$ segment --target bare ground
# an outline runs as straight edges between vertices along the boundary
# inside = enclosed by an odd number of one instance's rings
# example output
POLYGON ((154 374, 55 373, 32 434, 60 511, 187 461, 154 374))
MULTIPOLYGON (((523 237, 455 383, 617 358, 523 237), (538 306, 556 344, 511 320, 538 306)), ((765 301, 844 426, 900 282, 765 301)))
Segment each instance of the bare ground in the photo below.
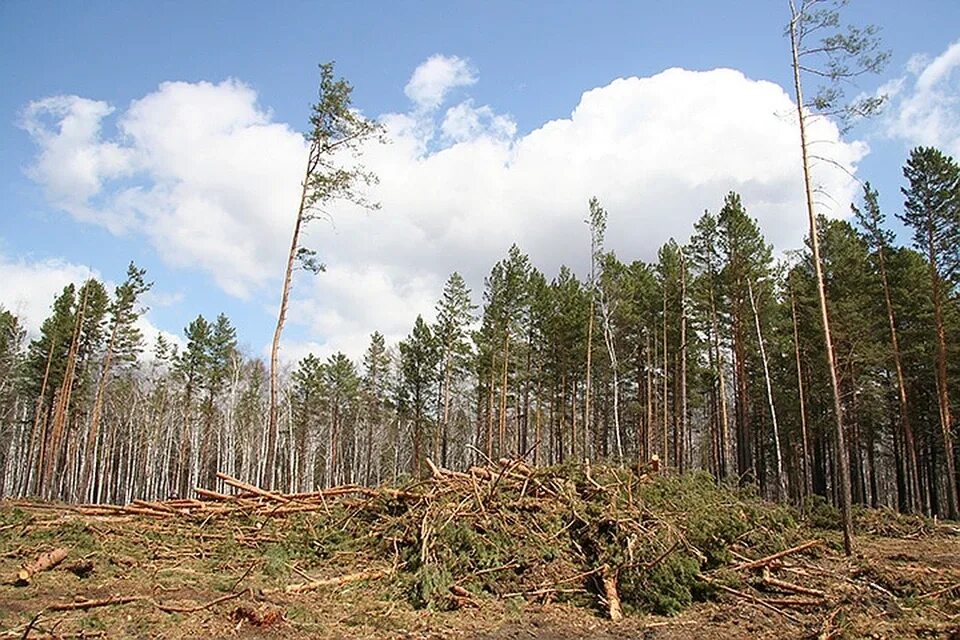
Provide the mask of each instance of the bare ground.
POLYGON ((505 598, 466 596, 453 611, 417 610, 410 604, 392 566, 375 564, 358 554, 336 553, 310 565, 284 550, 281 529, 268 522, 253 533, 231 519, 211 524, 141 516, 90 516, 52 505, 0 504, 0 638, 71 638, 111 637, 150 638, 368 638, 424 639, 445 638, 573 640, 579 638, 613 639, 770 638, 960 638, 960 529, 942 525, 919 532, 885 525, 880 515, 861 528, 873 532, 856 538, 856 554, 848 559, 836 551, 836 532, 820 531, 825 544, 770 565, 768 576, 826 594, 815 600, 764 585, 760 573, 745 577, 734 593, 721 590, 713 600, 694 604, 675 617, 661 617, 634 613, 617 623, 606 620, 601 598, 584 593, 576 603, 555 592, 505 598), (35 573, 23 587, 13 584, 19 568, 56 548, 67 548, 68 557, 55 567, 35 573), (286 586, 312 584, 301 593, 285 592, 286 586), (597 600, 596 606, 584 606, 584 598, 597 600))

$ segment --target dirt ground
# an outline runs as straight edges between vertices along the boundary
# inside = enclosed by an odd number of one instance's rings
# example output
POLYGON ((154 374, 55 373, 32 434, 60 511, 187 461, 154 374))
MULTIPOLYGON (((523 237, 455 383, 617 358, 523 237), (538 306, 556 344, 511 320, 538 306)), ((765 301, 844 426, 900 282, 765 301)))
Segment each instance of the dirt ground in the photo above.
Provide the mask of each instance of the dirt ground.
POLYGON ((745 576, 735 589, 719 590, 712 601, 696 603, 674 617, 657 617, 629 611, 622 622, 609 622, 595 594, 581 593, 570 599, 557 592, 502 598, 467 595, 453 611, 415 610, 404 595, 394 567, 376 565, 355 554, 334 553, 309 563, 282 545, 282 531, 269 522, 253 531, 233 521, 202 523, 142 516, 88 516, 61 506, 0 503, 0 638, 382 638, 420 640, 443 638, 574 640, 732 638, 960 638, 960 528, 943 524, 923 531, 865 526, 870 533, 857 537, 854 557, 840 555, 836 531, 819 531, 823 544, 768 565, 768 573, 745 576), (15 584, 19 568, 60 547, 68 551, 65 560, 29 577, 28 584, 15 584), (776 590, 763 582, 771 577, 824 595, 815 598, 776 590), (284 590, 296 583, 313 585, 299 593, 284 590))

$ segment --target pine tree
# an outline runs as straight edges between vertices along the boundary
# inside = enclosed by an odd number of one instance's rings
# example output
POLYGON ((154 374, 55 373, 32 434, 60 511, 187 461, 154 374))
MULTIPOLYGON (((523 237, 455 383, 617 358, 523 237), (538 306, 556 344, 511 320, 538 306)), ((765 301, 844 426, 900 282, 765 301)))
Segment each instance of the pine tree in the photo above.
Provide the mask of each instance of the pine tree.
POLYGON ((863 186, 864 198, 864 211, 851 204, 852 210, 876 259, 883 290, 885 307, 896 374, 898 395, 899 423, 903 440, 905 475, 905 486, 901 496, 901 509, 910 513, 920 508, 919 484, 916 440, 910 418, 910 411, 895 311, 893 307, 887 270, 887 255, 893 240, 893 233, 884 227, 885 217, 879 207, 877 191, 868 182, 863 186))
POLYGON ((427 324, 422 317, 418 316, 411 333, 399 346, 400 355, 401 385, 399 390, 400 410, 412 415, 412 453, 411 472, 418 478, 422 472, 424 453, 424 442, 429 417, 428 412, 432 386, 436 383, 439 355, 436 340, 427 324))
POLYGON ((824 344, 831 383, 836 446, 838 451, 839 476, 843 479, 840 495, 845 552, 852 555, 853 535, 849 464, 847 457, 839 385, 834 363, 830 321, 819 252, 817 223, 810 172, 810 156, 807 135, 808 118, 821 114, 846 119, 871 115, 878 110, 884 101, 883 97, 870 96, 845 104, 843 91, 846 83, 865 72, 879 72, 889 58, 889 52, 880 50, 875 26, 861 28, 850 26, 841 31, 839 13, 836 9, 818 8, 825 0, 789 0, 790 20, 787 30, 790 39, 795 99, 798 117, 799 137, 812 254, 816 279, 824 344), (810 104, 804 101, 803 79, 806 74, 825 81, 810 104), (814 34, 822 36, 819 42, 813 43, 809 41, 814 34), (817 66, 818 59, 823 65, 817 66))
POLYGON ((910 186, 901 189, 905 198, 903 215, 898 216, 913 232, 913 244, 927 259, 934 315, 937 350, 936 363, 937 396, 945 464, 947 469, 947 513, 952 520, 958 518, 958 483, 948 380, 948 363, 944 308, 950 296, 960 270, 960 168, 954 160, 933 148, 918 147, 912 151, 903 172, 910 186))
POLYGON ((83 471, 78 493, 82 497, 87 497, 94 472, 94 457, 98 443, 104 401, 114 362, 122 366, 134 363, 141 348, 142 336, 135 323, 145 310, 137 307, 138 299, 151 288, 152 284, 144 281, 145 270, 139 269, 131 262, 128 268, 126 281, 115 289, 115 296, 110 308, 110 319, 108 328, 109 337, 99 376, 87 437, 83 463, 83 471))
POLYGON ((375 182, 377 177, 360 166, 345 167, 337 161, 345 151, 356 157, 365 141, 378 137, 382 140, 383 129, 380 124, 368 119, 352 106, 352 87, 344 78, 336 79, 334 75, 333 62, 320 65, 320 82, 317 101, 311 108, 310 131, 307 137, 309 147, 298 210, 285 269, 277 323, 271 349, 270 372, 270 397, 265 468, 269 471, 265 483, 269 489, 273 486, 278 437, 278 356, 280 340, 285 322, 294 268, 298 262, 304 269, 317 273, 325 267, 316 257, 316 252, 301 245, 300 238, 303 226, 317 217, 330 215, 323 209, 338 200, 346 200, 364 208, 377 208, 376 204, 367 201, 358 188, 375 182))
MULTIPOLYGON (((378 483, 382 480, 383 455, 387 448, 385 440, 384 426, 388 393, 388 378, 390 361, 384 336, 378 332, 374 332, 371 336, 369 345, 363 360, 363 375, 361 385, 364 409, 364 421, 367 427, 364 478, 366 484, 378 483)), ((390 439, 390 444, 396 449, 397 443, 395 437, 390 439)))
POLYGON ((456 378, 462 375, 471 354, 471 348, 467 340, 467 329, 474 319, 473 313, 476 308, 470 298, 470 292, 460 273, 454 272, 449 278, 444 288, 441 300, 436 304, 437 318, 435 334, 439 351, 441 371, 440 375, 441 403, 440 434, 434 454, 442 466, 447 466, 448 456, 452 387, 457 383, 456 378))

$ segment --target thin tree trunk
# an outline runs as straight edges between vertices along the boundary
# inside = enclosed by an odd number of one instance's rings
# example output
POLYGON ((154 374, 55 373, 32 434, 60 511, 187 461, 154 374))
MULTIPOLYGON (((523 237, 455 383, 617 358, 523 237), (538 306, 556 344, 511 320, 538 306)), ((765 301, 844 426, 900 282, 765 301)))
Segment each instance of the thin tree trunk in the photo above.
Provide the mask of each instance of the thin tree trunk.
POLYGON ((311 145, 308 155, 307 166, 302 184, 301 198, 295 223, 284 276, 278 319, 271 348, 270 371, 270 381, 268 429, 263 484, 268 491, 274 487, 278 434, 278 360, 279 346, 287 312, 294 265, 299 244, 299 239, 307 207, 309 178, 315 169, 319 160, 319 147, 315 141, 311 145))
POLYGON ((919 486, 916 447, 915 439, 909 415, 909 408, 899 340, 894 309, 893 309, 885 263, 884 247, 881 243, 878 247, 879 265, 891 338, 898 384, 898 396, 900 415, 900 424, 903 436, 903 445, 906 455, 906 489, 908 510, 912 512, 920 509, 919 486))
POLYGON ((669 367, 668 354, 667 309, 667 292, 666 279, 664 279, 663 288, 663 318, 662 329, 663 351, 662 355, 663 369, 662 375, 663 379, 662 388, 662 452, 663 456, 662 463, 664 470, 668 465, 668 426, 669 422, 668 409, 668 371, 669 367))
POLYGON ((494 349, 491 349, 491 357, 490 376, 488 390, 488 401, 486 427, 486 455, 489 460, 493 457, 493 427, 494 405, 495 386, 494 377, 496 369, 496 365, 494 349))
POLYGON ((791 283, 789 283, 790 291, 797 376, 802 444, 803 491, 801 504, 806 508, 808 498, 813 492, 812 484, 811 463, 805 397, 800 350, 797 315, 794 291, 791 283))
POLYGON ((499 417, 498 440, 498 454, 504 455, 504 444, 506 433, 506 420, 508 387, 508 370, 510 347, 510 336, 509 327, 505 328, 504 347, 504 356, 502 370, 500 408, 499 417))
POLYGON ((953 520, 958 519, 958 505, 957 480, 952 430, 952 418, 947 383, 947 354, 943 313, 943 303, 942 282, 938 274, 938 267, 934 249, 934 240, 932 228, 928 227, 929 265, 931 277, 937 344, 936 367, 937 390, 941 429, 944 447, 944 458, 946 463, 947 477, 946 481, 947 487, 948 517, 953 520))
POLYGON ((843 523, 845 553, 850 556, 853 551, 853 529, 849 464, 846 447, 839 387, 836 369, 824 281, 820 256, 816 217, 814 210, 806 134, 806 121, 803 111, 803 103, 797 35, 797 28, 800 15, 797 11, 793 0, 790 0, 791 20, 789 27, 791 46, 795 93, 797 108, 805 192, 810 231, 810 240, 816 277, 822 327, 833 398, 833 405, 836 453, 839 468, 837 474, 840 480, 839 499, 843 523))
POLYGON ((591 266, 591 299, 588 323, 585 388, 584 411, 583 440, 583 454, 585 459, 589 460, 590 456, 589 445, 590 443, 592 415, 591 405, 592 387, 592 341, 594 318, 594 309, 595 285, 593 279, 593 266, 591 266))
POLYGON ((80 336, 86 308, 87 295, 90 288, 84 287, 84 292, 79 306, 70 348, 68 352, 66 368, 53 418, 52 432, 44 470, 41 494, 48 499, 53 497, 52 477, 57 470, 60 451, 60 441, 64 428, 72 392, 80 336))
POLYGON ((653 376, 652 372, 653 366, 650 341, 650 332, 645 330, 646 374, 646 424, 644 444, 644 462, 649 461, 654 450, 653 441, 654 407, 653 396, 653 376))
POLYGON ((678 449, 678 461, 680 472, 684 472, 685 453, 683 443, 688 433, 688 408, 687 385, 687 359, 688 350, 687 343, 686 270, 684 252, 681 248, 679 252, 681 289, 680 308, 681 317, 680 328, 680 338, 681 378, 680 385, 681 403, 679 424, 680 434, 678 449))
POLYGON ((448 356, 444 366, 443 393, 442 422, 441 435, 441 454, 439 457, 441 466, 446 467, 447 463, 448 440, 450 397, 449 388, 451 376, 451 367, 448 356))
POLYGON ((720 436, 721 460, 722 464, 721 477, 725 477, 732 469, 732 458, 730 448, 730 431, 728 418, 727 397, 724 374, 724 364, 720 347, 719 323, 713 289, 711 284, 710 294, 711 318, 719 388, 720 436))
POLYGON ((600 300, 600 306, 604 324, 604 339, 611 365, 613 380, 613 411, 615 438, 617 449, 618 461, 622 464, 624 457, 619 411, 619 369, 615 343, 610 321, 610 313, 609 304, 601 291, 600 300))
MULTIPOLYGON (((46 417, 47 413, 44 409, 44 398, 46 394, 55 345, 56 341, 51 336, 51 342, 40 392, 37 399, 29 456, 33 455, 35 446, 37 450, 36 460, 28 460, 28 468, 30 472, 24 485, 24 493, 28 493, 32 490, 30 474, 33 474, 35 469, 35 478, 38 486, 41 479, 47 442, 46 433, 46 417)), ((39 493, 39 485, 36 489, 39 493)))
POLYGON ((785 501, 788 497, 786 478, 784 471, 778 423, 773 397, 768 361, 766 350, 762 334, 758 311, 751 283, 748 279, 748 292, 753 313, 764 373, 765 382, 774 440, 778 482, 780 499, 785 501))
POLYGON ((114 322, 104 359, 100 378, 98 382, 86 444, 80 484, 78 491, 78 497, 81 501, 86 500, 93 471, 94 452, 99 434, 100 422, 106 389, 109 378, 115 344, 121 323, 115 316, 114 322))

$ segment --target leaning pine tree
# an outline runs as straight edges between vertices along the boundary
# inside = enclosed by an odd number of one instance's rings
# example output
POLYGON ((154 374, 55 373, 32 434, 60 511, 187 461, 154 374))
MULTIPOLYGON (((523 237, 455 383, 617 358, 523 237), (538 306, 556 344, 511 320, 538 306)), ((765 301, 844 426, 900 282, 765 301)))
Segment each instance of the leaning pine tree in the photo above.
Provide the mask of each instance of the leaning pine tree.
POLYGON ((297 263, 306 270, 316 273, 324 270, 324 265, 317 260, 316 252, 301 245, 301 233, 305 224, 318 217, 329 215, 325 208, 336 200, 346 200, 367 209, 376 209, 378 205, 369 201, 358 190, 358 186, 368 186, 376 182, 376 176, 360 165, 344 166, 341 161, 346 157, 354 158, 359 154, 364 143, 372 139, 383 141, 383 126, 365 117, 351 106, 352 86, 344 79, 334 77, 334 66, 331 62, 320 65, 321 76, 317 102, 312 107, 310 121, 311 129, 307 137, 309 148, 300 200, 284 275, 277 323, 271 349, 270 378, 270 395, 265 472, 262 481, 269 489, 273 487, 278 443, 278 353, 280 340, 286 317, 294 268, 297 263))
POLYGON ((862 74, 881 70, 890 54, 880 49, 875 27, 858 28, 851 26, 841 31, 838 8, 846 3, 842 0, 788 0, 791 16, 787 29, 791 45, 792 64, 810 237, 824 339, 831 381, 839 487, 840 506, 843 517, 844 549, 849 556, 852 552, 852 524, 850 470, 845 442, 839 385, 834 357, 829 316, 819 249, 819 240, 810 171, 811 159, 807 128, 809 118, 831 116, 841 119, 867 116, 877 111, 885 100, 880 97, 869 97, 845 105, 843 101, 843 84, 862 74), (809 75, 826 80, 810 102, 805 103, 803 96, 803 78, 809 75), (810 41, 817 36, 822 36, 816 41, 810 41))

